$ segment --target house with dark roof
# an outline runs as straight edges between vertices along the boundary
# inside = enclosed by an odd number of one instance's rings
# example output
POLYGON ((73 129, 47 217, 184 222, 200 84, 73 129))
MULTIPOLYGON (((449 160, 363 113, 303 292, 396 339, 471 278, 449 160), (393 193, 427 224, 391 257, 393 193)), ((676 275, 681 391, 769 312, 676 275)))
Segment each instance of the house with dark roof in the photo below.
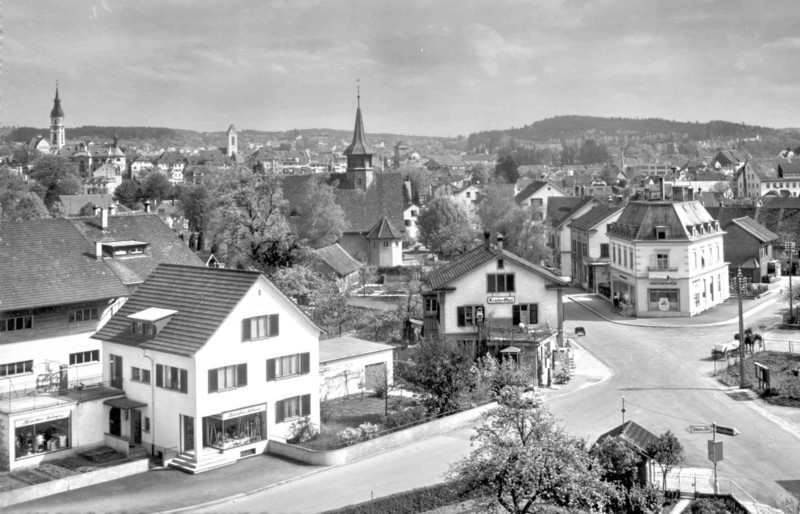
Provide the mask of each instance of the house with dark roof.
POLYGON ((649 201, 633 201, 627 205, 616 221, 608 225, 611 256, 611 289, 626 314, 644 317, 665 317, 692 316, 724 302, 729 297, 728 264, 725 259, 723 243, 724 232, 719 224, 698 200, 670 201, 662 198, 649 201))
POLYGON ((732 277, 740 268, 744 275, 754 283, 760 283, 771 274, 781 276, 780 263, 773 258, 773 245, 780 237, 748 216, 731 219, 723 228, 725 230, 724 245, 725 258, 729 261, 729 271, 732 277))
POLYGON ((425 336, 450 340, 470 349, 478 357, 489 351, 497 355, 503 350, 512 346, 519 351, 518 358, 531 364, 535 374, 531 381, 537 384, 547 383, 553 349, 559 347, 563 336, 562 288, 568 284, 545 268, 532 263, 504 249, 502 235, 498 235, 496 245, 492 246, 487 232, 483 245, 477 247, 431 272, 423 294, 423 327, 425 336))
POLYGON ((609 269, 610 257, 610 245, 607 233, 607 225, 616 221, 622 212, 623 208, 618 206, 597 205, 584 215, 577 218, 568 224, 571 232, 571 275, 573 283, 578 283, 584 290, 611 298, 610 275, 609 269))
POLYGON ((68 217, 79 216, 82 208, 87 205, 95 206, 98 208, 110 209, 112 208, 121 212, 127 212, 128 208, 116 204, 112 194, 104 193, 106 194, 85 194, 59 195, 59 202, 63 210, 64 216, 68 217))
POLYGON ((630 447, 639 455, 640 459, 637 465, 637 477, 641 486, 651 482, 652 474, 652 469, 650 465, 653 457, 652 452, 652 448, 660 442, 660 438, 640 425, 631 420, 604 433, 600 436, 593 446, 591 451, 595 451, 609 441, 614 440, 621 441, 630 447))
POLYGON ((288 438, 292 422, 306 416, 313 422, 319 424, 319 337, 322 331, 302 311, 261 273, 255 272, 161 264, 93 337, 101 342, 109 364, 104 370, 104 379, 125 393, 106 403, 98 430, 134 445, 142 445, 174 467, 194 474, 266 452, 268 438, 288 438))
POLYGON ((99 423, 103 400, 121 393, 103 382, 103 350, 99 341, 91 339, 91 335, 109 319, 131 293, 160 262, 170 262, 202 267, 202 262, 154 215, 133 214, 109 216, 107 208, 100 210, 97 216, 0 224, 0 257, 7 265, 0 270, 0 423, 16 429, 0 433, 0 453, 10 456, 1 466, 5 469, 33 466, 47 460, 108 443, 92 423, 99 423))
POLYGON ((550 203, 555 205, 547 210, 549 221, 549 245, 553 251, 553 260, 552 265, 556 273, 563 277, 572 271, 572 247, 571 230, 568 224, 575 219, 587 213, 594 207, 601 204, 595 197, 575 197, 559 198, 551 198, 550 203))
POLYGON ((735 168, 745 160, 731 150, 720 150, 710 163, 715 169, 731 169, 735 168))
POLYGON ((358 271, 362 269, 364 264, 354 258, 337 243, 332 245, 314 250, 319 262, 314 268, 324 276, 328 276, 333 273, 338 280, 342 280, 348 285, 354 284, 358 279, 358 271))
POLYGON ((394 347, 385 344, 363 340, 355 337, 345 336, 331 339, 321 340, 319 346, 320 397, 324 401, 364 391, 376 391, 393 383, 394 356, 394 347))
MULTIPOLYGON (((366 142, 360 104, 357 110, 353 139, 344 152, 347 158, 347 170, 345 174, 335 173, 326 176, 327 183, 335 186, 334 193, 336 202, 344 211, 346 227, 338 243, 349 253, 357 259, 368 262, 370 266, 396 266, 402 264, 402 254, 399 258, 393 257, 391 261, 381 260, 382 252, 373 252, 372 243, 377 240, 367 238, 381 222, 385 218, 391 226, 394 234, 399 234, 401 240, 404 223, 403 181, 400 173, 377 173, 372 166, 372 152, 366 142)), ((318 179, 317 175, 290 175, 282 178, 283 193, 291 209, 300 203, 299 200, 307 189, 309 181, 318 179)), ((301 216, 304 214, 293 209, 293 214, 301 216)), ((402 251, 402 244, 397 244, 398 248, 402 251)))
POLYGON ((555 197, 563 197, 568 196, 562 189, 551 183, 537 180, 531 182, 525 189, 515 196, 515 201, 519 206, 539 209, 542 214, 542 219, 547 209, 547 204, 549 199, 555 197))

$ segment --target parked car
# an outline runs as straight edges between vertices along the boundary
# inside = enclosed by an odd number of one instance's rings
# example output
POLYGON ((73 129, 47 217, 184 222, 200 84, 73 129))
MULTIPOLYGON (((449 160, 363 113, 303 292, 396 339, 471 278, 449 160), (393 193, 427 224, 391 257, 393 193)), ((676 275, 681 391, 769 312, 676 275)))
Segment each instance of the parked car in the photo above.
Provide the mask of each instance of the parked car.
POLYGON ((711 354, 712 359, 723 357, 727 358, 728 357, 739 349, 739 341, 736 339, 734 339, 724 343, 720 343, 716 344, 712 347, 711 354))

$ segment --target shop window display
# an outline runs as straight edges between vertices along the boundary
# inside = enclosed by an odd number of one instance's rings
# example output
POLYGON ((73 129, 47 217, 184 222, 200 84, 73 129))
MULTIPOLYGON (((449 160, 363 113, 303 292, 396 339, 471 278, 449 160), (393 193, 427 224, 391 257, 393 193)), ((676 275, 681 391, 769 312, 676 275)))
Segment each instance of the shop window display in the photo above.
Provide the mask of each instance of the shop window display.
POLYGON ((70 420, 69 413, 58 415, 42 416, 20 420, 15 423, 15 458, 17 459, 58 450, 70 447, 70 420))
POLYGON ((243 409, 242 410, 204 418, 204 445, 221 450, 233 448, 261 441, 266 439, 266 420, 264 407, 260 406, 258 412, 252 412, 253 408, 243 409))

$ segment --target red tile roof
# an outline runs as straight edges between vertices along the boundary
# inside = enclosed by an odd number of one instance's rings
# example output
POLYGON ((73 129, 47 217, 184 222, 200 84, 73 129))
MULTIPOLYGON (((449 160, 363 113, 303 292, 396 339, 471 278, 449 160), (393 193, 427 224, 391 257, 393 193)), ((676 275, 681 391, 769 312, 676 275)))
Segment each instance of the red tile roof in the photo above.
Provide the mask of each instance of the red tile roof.
POLYGON ((385 215, 372 229, 365 237, 368 239, 402 239, 402 233, 397 230, 391 223, 385 215))
POLYGON ((659 437, 639 425, 633 421, 628 421, 623 424, 601 435, 595 444, 595 446, 601 445, 606 439, 613 439, 618 438, 632 445, 641 453, 650 457, 650 448, 655 444, 659 442, 659 437))

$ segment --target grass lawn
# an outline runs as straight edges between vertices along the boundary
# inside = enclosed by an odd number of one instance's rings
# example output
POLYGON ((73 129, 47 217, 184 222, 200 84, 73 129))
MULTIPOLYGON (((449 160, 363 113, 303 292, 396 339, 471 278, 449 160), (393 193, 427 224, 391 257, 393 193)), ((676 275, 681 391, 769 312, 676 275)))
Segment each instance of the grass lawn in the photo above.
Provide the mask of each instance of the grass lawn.
MULTIPOLYGON (((320 429, 320 435, 314 440, 301 445, 310 448, 318 449, 325 448, 339 444, 335 434, 348 427, 355 428, 366 422, 381 425, 384 419, 384 414, 387 402, 384 398, 379 398, 369 392, 362 395, 358 394, 336 399, 324 401, 321 406, 322 412, 322 421, 320 429)), ((417 405, 416 401, 409 396, 399 396, 389 395, 388 400, 388 412, 403 410, 404 408, 417 405)))
POLYGON ((768 395, 763 398, 770 403, 783 406, 800 407, 800 354, 794 354, 766 351, 746 358, 745 365, 745 375, 747 382, 751 384, 753 389, 757 389, 758 382, 755 376, 755 367, 753 363, 757 362, 770 368, 770 387, 776 391, 778 395, 768 395), (798 371, 796 375, 793 371, 798 371))

